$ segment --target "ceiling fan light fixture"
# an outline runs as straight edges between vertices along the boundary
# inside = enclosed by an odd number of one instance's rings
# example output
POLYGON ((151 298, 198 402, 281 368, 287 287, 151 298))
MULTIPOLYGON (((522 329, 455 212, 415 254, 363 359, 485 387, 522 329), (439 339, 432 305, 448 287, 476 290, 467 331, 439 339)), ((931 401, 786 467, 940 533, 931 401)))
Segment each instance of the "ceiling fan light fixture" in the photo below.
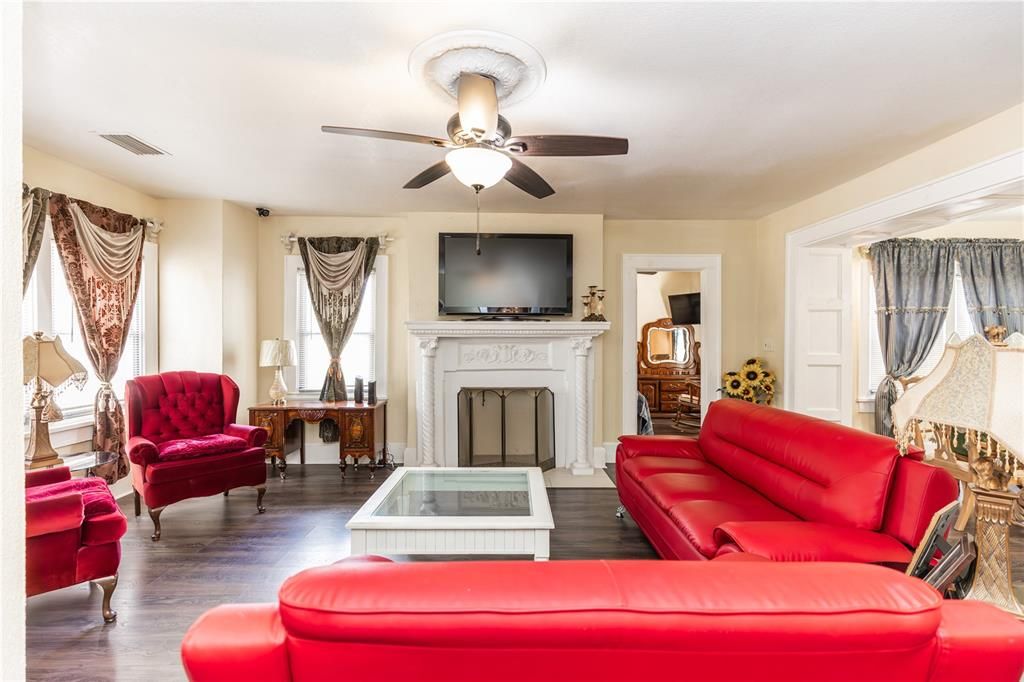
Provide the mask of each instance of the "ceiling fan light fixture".
POLYGON ((446 155, 445 160, 452 172, 459 181, 465 185, 472 188, 478 186, 485 188, 491 187, 501 181, 512 166, 512 160, 507 156, 499 152, 485 147, 473 146, 452 150, 446 155))

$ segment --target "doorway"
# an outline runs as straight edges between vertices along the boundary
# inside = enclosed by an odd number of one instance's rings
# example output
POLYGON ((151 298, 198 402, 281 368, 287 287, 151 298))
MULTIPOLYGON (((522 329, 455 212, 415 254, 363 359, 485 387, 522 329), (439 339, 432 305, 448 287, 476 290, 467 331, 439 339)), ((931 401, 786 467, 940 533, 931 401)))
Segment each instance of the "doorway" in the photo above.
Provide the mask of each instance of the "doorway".
POLYGON ((644 430, 644 404, 650 412, 650 428, 655 433, 696 433, 709 404, 715 399, 721 365, 721 255, 661 254, 656 255, 624 254, 622 262, 622 370, 622 434, 635 434, 644 430))

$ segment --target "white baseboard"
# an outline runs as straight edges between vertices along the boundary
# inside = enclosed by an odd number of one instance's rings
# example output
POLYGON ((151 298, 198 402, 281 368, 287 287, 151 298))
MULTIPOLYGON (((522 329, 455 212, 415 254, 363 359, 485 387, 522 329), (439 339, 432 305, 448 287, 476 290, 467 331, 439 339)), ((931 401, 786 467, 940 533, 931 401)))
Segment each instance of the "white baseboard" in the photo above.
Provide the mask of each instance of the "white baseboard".
MULTIPOLYGON (((318 436, 310 437, 308 433, 305 445, 306 463, 315 464, 338 464, 338 443, 323 443, 318 436)), ((387 446, 396 463, 402 463, 405 458, 406 448, 404 442, 396 442, 388 441, 387 446)), ((288 453, 288 460, 289 464, 297 462, 298 450, 288 453)))

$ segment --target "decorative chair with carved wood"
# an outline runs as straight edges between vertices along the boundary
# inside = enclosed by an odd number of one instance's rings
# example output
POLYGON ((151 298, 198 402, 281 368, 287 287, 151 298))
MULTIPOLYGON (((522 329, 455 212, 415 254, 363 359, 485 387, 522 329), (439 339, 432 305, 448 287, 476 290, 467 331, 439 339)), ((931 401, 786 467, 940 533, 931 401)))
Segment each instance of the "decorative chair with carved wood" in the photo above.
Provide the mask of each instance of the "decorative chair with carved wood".
POLYGON ((26 472, 26 594, 32 596, 92 580, 103 589, 102 615, 107 623, 113 622, 117 615, 110 605, 112 595, 117 583, 117 575, 121 556, 120 539, 127 530, 127 519, 118 507, 105 481, 99 478, 72 478, 67 466, 26 472))
POLYGON ((141 513, 139 496, 144 499, 154 524, 153 541, 159 540, 161 535, 160 515, 168 505, 187 499, 214 495, 241 487, 255 487, 257 491, 257 511, 262 514, 267 475, 264 445, 268 436, 264 428, 235 424, 239 393, 238 385, 227 375, 179 371, 138 377, 126 383, 128 454, 131 461, 136 517, 141 513))

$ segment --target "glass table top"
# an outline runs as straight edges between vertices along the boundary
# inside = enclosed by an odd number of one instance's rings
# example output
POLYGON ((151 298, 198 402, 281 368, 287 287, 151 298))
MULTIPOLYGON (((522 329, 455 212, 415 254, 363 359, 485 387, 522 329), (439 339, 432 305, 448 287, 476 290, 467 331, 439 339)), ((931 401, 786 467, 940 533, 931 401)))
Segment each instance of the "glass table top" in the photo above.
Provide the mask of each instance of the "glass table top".
POLYGON ((465 471, 408 471, 372 513, 375 518, 403 516, 413 517, 443 516, 448 517, 531 516, 528 476, 526 472, 486 472, 469 470, 465 471))
POLYGON ((94 451, 62 456, 62 463, 53 466, 64 466, 68 467, 70 471, 78 471, 89 470, 101 466, 115 462, 118 457, 118 453, 109 451, 94 451))

